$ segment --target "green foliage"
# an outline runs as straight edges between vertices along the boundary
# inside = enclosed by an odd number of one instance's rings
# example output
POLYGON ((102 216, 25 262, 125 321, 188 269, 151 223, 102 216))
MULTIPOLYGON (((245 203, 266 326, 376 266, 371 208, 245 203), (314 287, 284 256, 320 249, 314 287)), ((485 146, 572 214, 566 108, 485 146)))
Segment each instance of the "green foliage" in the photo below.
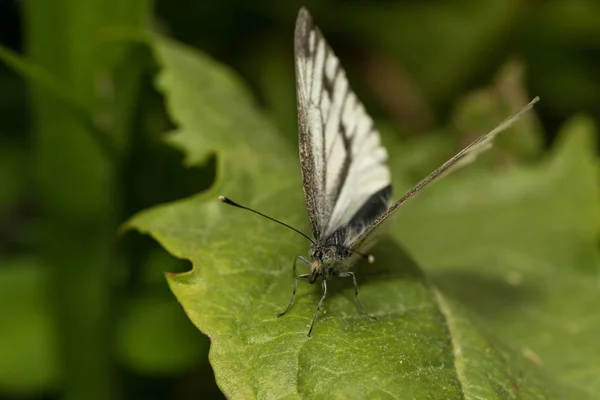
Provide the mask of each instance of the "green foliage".
POLYGON ((543 370, 554 382, 575 391, 568 398, 596 398, 600 389, 592 377, 598 369, 598 360, 594 356, 600 349, 596 338, 600 328, 594 318, 598 289, 593 280, 600 262, 596 242, 599 220, 597 167, 592 152, 595 147, 590 139, 595 131, 589 120, 580 118, 566 125, 552 157, 534 166, 512 169, 501 174, 473 173, 447 180, 407 205, 392 232, 395 238, 404 244, 440 290, 466 307, 485 333, 491 333, 530 360, 533 368, 543 370))
POLYGON ((49 313, 49 307, 45 302, 44 271, 41 267, 39 260, 22 257, 3 264, 0 270, 0 313, 3 327, 0 332, 0 387, 11 393, 32 393, 41 392, 54 385, 58 379, 57 350, 55 343, 57 332, 49 313))
MULTIPOLYGON (((212 339, 211 360, 219 387, 231 398, 366 398, 398 396, 409 398, 595 398, 600 392, 593 378, 599 368, 597 334, 600 328, 592 310, 599 293, 592 280, 600 260, 595 242, 599 220, 597 172, 590 139, 594 129, 591 122, 581 117, 567 125, 551 157, 528 167, 511 164, 500 172, 479 166, 442 181, 407 204, 392 226, 390 234, 375 250, 375 266, 358 266, 359 288, 366 309, 379 319, 372 323, 356 308, 351 282, 332 281, 330 294, 311 338, 305 335, 320 294, 319 288, 300 283, 296 302, 286 317, 276 318, 291 296, 293 254, 304 253, 308 243, 303 238, 254 215, 217 203, 216 196, 222 193, 308 232, 296 149, 279 136, 254 105, 235 75, 205 56, 173 42, 156 37, 153 48, 161 69, 157 84, 166 97, 170 114, 179 127, 168 140, 186 153, 188 166, 204 162, 209 153, 217 154, 217 181, 207 192, 139 213, 128 225, 153 236, 173 255, 192 261, 192 271, 168 276, 170 287, 194 324, 212 339)), ((404 156, 427 150, 417 141, 410 145, 386 136, 397 195, 415 181, 403 170, 404 156)), ((414 168, 433 162, 413 163, 414 168)))
POLYGON ((139 374, 144 374, 152 376, 171 375, 184 372, 197 365, 199 360, 205 359, 208 351, 208 340, 194 328, 179 305, 175 302, 164 281, 164 271, 181 269, 174 258, 160 248, 152 253, 143 267, 144 275, 140 280, 145 283, 143 290, 130 297, 122 304, 117 323, 116 349, 120 363, 139 374))
POLYGON ((222 193, 308 231, 298 163, 292 35, 298 5, 293 2, 100 0, 6 1, 0 1, 0 316, 0 397, 89 398, 194 398, 217 393, 207 357, 208 340, 197 328, 212 338, 211 362, 220 386, 229 397, 350 397, 481 398, 598 398, 598 332, 598 193, 593 135, 600 120, 600 63, 596 55, 600 42, 600 3, 592 0, 515 1, 497 0, 438 2, 304 2, 340 57, 354 87, 382 132, 391 157, 396 197, 475 137, 534 96, 542 97, 535 110, 497 140, 497 146, 468 169, 442 181, 406 205, 376 250, 377 264, 356 266, 360 293, 367 310, 380 318, 369 322, 355 305, 351 282, 331 280, 329 296, 311 339, 305 337, 321 288, 300 282, 297 300, 287 316, 276 319, 291 295, 293 255, 306 253, 306 241, 283 228, 215 201, 222 193), (157 30, 201 49, 230 67, 224 68, 209 57, 162 38, 150 39, 159 68, 158 93, 152 84, 157 68, 147 47, 131 38, 147 37, 157 30), (135 233, 117 236, 118 225, 137 212, 130 225, 154 236, 174 257, 149 238, 135 233), (193 271, 164 279, 164 273, 188 270, 192 261, 193 271), (162 134, 176 125, 178 129, 168 136, 166 146, 162 134))
POLYGON ((205 338, 195 330, 178 305, 169 296, 138 295, 125 305, 119 326, 118 335, 117 350, 122 362, 133 370, 142 373, 154 375, 171 374, 186 371, 197 364, 198 360, 206 356, 208 348, 205 338))
POLYGON ((113 352, 112 348, 111 275, 118 259, 115 238, 120 213, 119 150, 125 147, 134 110, 131 105, 136 99, 140 79, 140 67, 134 62, 125 62, 132 53, 132 42, 102 42, 102 33, 107 26, 114 25, 139 28, 151 10, 149 0, 120 1, 92 0, 84 2, 59 0, 51 2, 23 2, 25 45, 30 63, 13 62, 15 69, 29 79, 29 88, 32 129, 33 177, 39 202, 39 228, 41 233, 37 246, 46 274, 47 299, 58 333, 56 343, 59 350, 58 372, 65 398, 105 399, 112 397, 113 352), (64 99, 75 103, 66 105, 64 99))

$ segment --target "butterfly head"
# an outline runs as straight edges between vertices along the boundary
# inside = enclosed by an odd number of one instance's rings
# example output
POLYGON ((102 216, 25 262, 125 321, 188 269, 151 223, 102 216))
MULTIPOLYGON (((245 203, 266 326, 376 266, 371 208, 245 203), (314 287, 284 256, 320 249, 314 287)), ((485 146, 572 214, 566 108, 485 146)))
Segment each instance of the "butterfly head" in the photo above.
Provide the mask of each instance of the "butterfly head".
POLYGON ((317 243, 311 245, 309 253, 311 260, 311 267, 309 281, 310 283, 314 283, 318 278, 326 275, 333 270, 334 265, 346 258, 350 254, 348 250, 338 245, 325 245, 317 243))

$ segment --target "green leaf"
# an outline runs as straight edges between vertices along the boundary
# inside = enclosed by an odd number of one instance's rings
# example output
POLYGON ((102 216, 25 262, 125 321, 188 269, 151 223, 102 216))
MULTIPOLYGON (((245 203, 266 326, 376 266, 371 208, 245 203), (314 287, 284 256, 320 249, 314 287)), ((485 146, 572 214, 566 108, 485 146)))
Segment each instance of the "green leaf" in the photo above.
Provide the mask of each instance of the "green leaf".
MULTIPOLYGON (((490 121, 501 121, 508 115, 512 114, 530 101, 530 96, 524 91, 524 65, 514 60, 507 63, 502 67, 493 84, 488 87, 474 91, 459 101, 454 114, 453 123, 461 132, 468 135, 464 145, 470 142, 483 133, 490 130, 490 121)), ((526 159, 539 154, 543 144, 543 134, 539 123, 534 113, 529 113, 522 116, 520 123, 510 128, 496 140, 495 147, 501 147, 510 148, 518 159, 526 159)), ((487 156, 488 160, 495 157, 487 156)), ((479 161, 478 165, 486 164, 479 161)))
POLYGON ((112 342, 113 268, 118 257, 114 235, 118 226, 121 205, 132 204, 124 197, 123 176, 118 151, 133 130, 128 125, 137 114, 131 105, 136 97, 140 66, 135 62, 124 65, 126 55, 133 44, 129 42, 109 43, 101 41, 102 32, 109 26, 140 27, 150 16, 151 2, 147 0, 120 1, 94 0, 84 1, 58 0, 50 2, 22 2, 22 8, 26 61, 4 51, 0 56, 32 83, 28 97, 32 124, 32 161, 40 234, 36 245, 49 272, 47 282, 47 301, 60 334, 58 341, 59 359, 63 374, 62 397, 69 398, 104 399, 113 397, 112 342))
MULTIPOLYGON (((359 18, 351 18, 353 27, 360 26, 364 36, 369 37, 371 43, 383 47, 387 53, 394 55, 399 64, 405 67, 418 86, 425 94, 427 99, 439 100, 446 99, 478 72, 490 57, 494 57, 494 51, 505 38, 527 9, 525 3, 513 0, 505 1, 485 0, 476 2, 461 1, 433 4, 426 2, 389 2, 384 5, 375 3, 365 4, 361 9, 359 18)), ((335 9, 335 17, 331 18, 332 24, 355 12, 355 8, 349 5, 345 8, 335 9)))
POLYGON ((9 208, 17 204, 19 198, 22 194, 26 181, 26 168, 27 162, 26 157, 26 153, 22 147, 12 141, 2 139, 0 142, 0 210, 9 208))
POLYGON ((597 317, 599 292, 596 277, 600 262, 596 243, 600 218, 597 162, 593 155, 594 126, 588 118, 576 118, 566 125, 550 159, 534 167, 515 169, 493 177, 485 173, 468 173, 439 183, 406 206, 393 230, 394 237, 407 246, 417 261, 441 290, 467 307, 488 332, 492 332, 563 386, 572 388, 577 395, 568 398, 596 398, 600 393, 600 385, 595 378, 600 368, 600 360, 593 355, 600 353, 600 321, 597 317))
POLYGON ((185 317, 182 311, 172 299, 167 297, 147 294, 137 296, 128 303, 123 311, 118 330, 117 345, 118 353, 122 362, 138 373, 153 374, 171 374, 188 370, 206 357, 208 346, 206 339, 199 334, 185 317))
POLYGON ((143 289, 138 289, 133 296, 129 296, 121 307, 118 323, 116 346, 120 362, 139 374, 166 375, 184 372, 197 365, 207 362, 208 340, 196 330, 177 303, 174 302, 164 278, 164 271, 171 270, 185 271, 186 262, 174 258, 161 248, 157 248, 149 254, 142 267, 139 279, 143 289))
POLYGON ((57 333, 49 312, 49 308, 44 295, 44 267, 35 259, 23 257, 3 260, 0 270, 0 314, 2 318, 0 331, 0 392, 24 395, 38 394, 56 388, 60 375, 60 366, 58 360, 58 350, 56 346, 57 333))
MULTIPOLYGON (((293 255, 306 252, 308 242, 297 234, 252 214, 220 204, 215 197, 221 193, 282 220, 304 231, 309 231, 301 186, 297 150, 287 145, 258 111, 235 75, 205 56, 170 41, 156 37, 153 48, 162 70, 157 83, 166 96, 171 116, 179 127, 169 140, 186 153, 188 165, 202 163, 211 152, 218 155, 217 181, 209 191, 171 204, 156 207, 136 215, 127 225, 152 235, 173 255, 192 261, 192 271, 168 276, 169 285, 193 323, 212 339, 210 358, 219 386, 229 398, 383 398, 585 398, 597 393, 587 377, 578 380, 567 374, 567 362, 557 362, 562 347, 552 345, 555 333, 522 310, 513 317, 509 313, 531 296, 537 301, 526 304, 531 314, 540 308, 552 313, 570 315, 575 307, 587 304, 598 294, 576 274, 591 274, 598 256, 592 240, 597 228, 596 181, 589 150, 576 140, 561 145, 548 165, 530 168, 515 168, 501 175, 478 169, 444 180, 408 204, 391 233, 375 250, 375 266, 357 265, 359 291, 366 309, 379 320, 370 322, 356 307, 351 281, 329 280, 329 295, 310 339, 305 335, 322 291, 301 281, 294 305, 285 317, 276 318, 291 296, 293 255), (504 297, 506 289, 498 277, 525 277, 526 272, 551 280, 561 267, 570 278, 551 281, 563 294, 567 285, 583 284, 579 293, 587 302, 561 297, 564 307, 554 308, 557 303, 550 296, 527 291, 527 285, 520 286, 504 313, 483 313, 477 308, 504 297), (560 188, 576 171, 585 188, 563 193, 560 188), (557 268, 537 269, 537 263, 549 262, 557 268), (560 247, 567 265, 555 257, 560 247), (544 341, 538 345, 524 338, 537 338, 544 341), (556 221, 562 228, 550 229, 556 221), (430 278, 417 266, 423 265, 430 278), (531 247, 536 252, 522 253, 531 247), (497 242, 482 240, 488 236, 497 242)), ((396 186, 404 190, 411 179, 402 173, 400 156, 390 157, 396 186)), ((587 326, 581 320, 577 327, 589 339, 594 321, 589 317, 587 326)), ((403 144, 389 140, 390 154, 402 154, 403 144)), ((583 351, 578 362, 594 371, 583 351)), ((540 290, 543 283, 524 281, 540 290)))

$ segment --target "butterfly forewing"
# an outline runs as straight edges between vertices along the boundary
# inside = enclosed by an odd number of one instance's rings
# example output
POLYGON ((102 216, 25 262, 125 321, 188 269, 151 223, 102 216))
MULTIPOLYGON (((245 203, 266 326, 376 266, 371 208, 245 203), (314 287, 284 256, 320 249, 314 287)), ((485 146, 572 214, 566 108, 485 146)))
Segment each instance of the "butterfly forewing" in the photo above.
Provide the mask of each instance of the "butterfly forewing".
POLYGON ((387 164, 387 153, 381 144, 379 134, 364 107, 350 88, 344 71, 335 55, 305 9, 301 9, 297 19, 295 33, 295 58, 300 157, 304 192, 314 240, 295 228, 255 210, 238 204, 223 196, 218 199, 227 204, 250 211, 292 229, 311 241, 309 260, 297 255, 293 266, 299 260, 308 265, 311 271, 296 276, 293 292, 287 307, 279 316, 286 314, 294 300, 298 280, 303 278, 314 284, 319 278, 324 291, 308 331, 309 337, 327 293, 327 279, 331 276, 352 278, 356 299, 362 311, 366 314, 359 297, 356 279, 350 268, 359 257, 374 260, 364 252, 373 244, 386 220, 405 202, 426 186, 445 174, 474 160, 477 155, 489 148, 494 137, 509 126, 523 113, 531 108, 537 98, 517 113, 507 119, 493 130, 476 140, 421 181, 390 207, 391 190, 390 173, 387 164))
POLYGON ((385 212, 378 216, 374 222, 368 227, 362 230, 350 248, 357 249, 361 249, 368 245, 374 237, 374 231, 378 230, 383 224, 400 206, 419 192, 423 188, 440 178, 458 169, 471 163, 482 153, 491 148, 495 137, 500 133, 508 128, 515 122, 539 100, 539 97, 535 97, 532 101, 515 113, 507 118, 496 127, 484 135, 475 140, 470 144, 431 173, 412 188, 401 198, 389 207, 385 212))
POLYGON ((295 35, 295 50, 300 152, 304 190, 312 231, 317 241, 326 241, 335 237, 337 243, 349 246, 364 229, 387 209, 391 192, 390 185, 390 173, 386 164, 388 152, 381 146, 379 134, 363 106, 349 86, 345 73, 339 61, 306 10, 301 9, 297 21, 295 35))

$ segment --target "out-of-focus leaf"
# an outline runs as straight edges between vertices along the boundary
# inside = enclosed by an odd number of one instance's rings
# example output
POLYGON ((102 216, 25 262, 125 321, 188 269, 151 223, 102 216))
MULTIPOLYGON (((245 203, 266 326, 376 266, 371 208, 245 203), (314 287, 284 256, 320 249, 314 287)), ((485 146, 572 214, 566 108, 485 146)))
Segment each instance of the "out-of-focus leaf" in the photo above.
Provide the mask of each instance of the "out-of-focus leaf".
POLYGON ((501 175, 493 176, 475 169, 438 183, 418 198, 406 205, 392 231, 395 238, 402 242, 441 290, 467 307, 484 328, 531 360, 532 366, 543 371, 557 383, 574 389, 575 398, 596 398, 600 393, 600 386, 596 377, 600 368, 600 359, 594 356, 600 353, 600 321, 597 317, 600 292, 597 283, 600 260, 597 248, 600 218, 597 162, 594 157, 594 126, 588 118, 576 118, 566 126, 551 158, 533 168, 512 169, 501 175))
MULTIPOLYGON (((358 266, 359 288, 365 307, 380 320, 368 321, 355 306, 351 282, 330 280, 330 294, 311 338, 305 336, 321 290, 301 283, 294 306, 286 316, 278 320, 274 315, 287 304, 292 286, 291 265, 294 253, 303 253, 308 244, 302 237, 257 216, 218 203, 215 196, 222 194, 280 218, 304 231, 308 230, 295 149, 283 142, 252 104, 236 77, 213 61, 182 46, 157 38, 153 47, 162 70, 158 82, 167 99, 170 113, 179 127, 171 141, 184 151, 190 164, 202 163, 210 152, 216 152, 218 160, 217 181, 208 192, 137 214, 128 225, 153 235, 172 255, 191 260, 193 271, 169 277, 170 286, 194 324, 212 339, 210 358, 218 383, 228 397, 343 398, 398 396, 410 398, 593 398, 598 392, 593 383, 566 373, 567 364, 556 360, 566 349, 548 346, 522 340, 526 337, 542 339, 556 335, 526 313, 514 313, 516 319, 493 313, 485 320, 468 306, 486 304, 486 299, 503 298, 502 285, 485 285, 501 272, 515 279, 533 270, 550 280, 562 268, 565 275, 553 282, 559 291, 572 284, 579 288, 579 297, 561 300, 572 307, 584 307, 598 297, 597 288, 576 276, 597 269, 598 254, 593 242, 598 222, 597 181, 589 150, 582 145, 584 135, 571 134, 573 138, 557 148, 553 160, 534 168, 515 168, 499 176, 479 168, 444 181, 409 203, 392 230, 393 240, 384 240, 376 250, 376 266, 358 266), (461 272, 464 268, 474 276, 472 285, 460 288, 466 293, 456 293, 456 285, 470 280, 444 280, 442 273, 461 272), (414 254, 441 290, 436 289, 407 254, 414 254), (507 326, 494 332, 480 322, 507 326), (556 268, 535 268, 546 261, 556 268), (477 300, 461 305, 467 295, 477 300), (565 183, 571 183, 570 191, 564 191, 565 183), (561 228, 549 228, 554 221, 561 228)), ((570 307, 558 307, 549 297, 525 290, 521 301, 538 295, 529 312, 544 310, 562 323, 569 321, 570 307)), ((596 344, 585 341, 586 356, 580 351, 578 374, 597 371, 593 357, 596 344)), ((585 325, 578 319, 577 330, 588 339, 597 336, 594 320, 585 325)), ((406 180, 392 155, 391 164, 397 187, 406 188, 406 180)), ((391 155, 403 145, 389 141, 391 155)))
POLYGON ((0 140, 0 209, 15 205, 25 185, 27 160, 25 151, 16 144, 5 140, 0 140))
POLYGON ((593 0, 580 0, 558 1, 555 0, 545 3, 543 7, 539 7, 533 6, 527 20, 527 24, 532 33, 537 31, 539 36, 543 35, 544 39, 552 43, 568 46, 584 47, 597 45, 600 34, 600 4, 593 0))
POLYGON ((28 258, 16 258, 1 261, 0 276, 0 313, 2 320, 0 327, 0 393, 10 393, 22 395, 29 395, 46 392, 51 389, 56 388, 60 374, 56 344, 57 333, 53 325, 44 293, 44 270, 36 259, 28 258))
POLYGON ((125 139, 132 131, 128 125, 132 118, 140 67, 136 62, 120 63, 132 44, 128 42, 108 42, 101 40, 104 29, 115 26, 138 28, 150 17, 151 5, 150 0, 89 0, 83 1, 58 0, 50 2, 42 1, 22 2, 24 46, 28 59, 45 76, 51 77, 57 86, 73 96, 86 112, 84 118, 65 102, 57 102, 56 93, 32 79, 29 100, 33 131, 32 153, 41 231, 37 245, 48 269, 48 302, 59 330, 60 360, 64 372, 63 398, 107 399, 113 397, 112 335, 111 331, 113 318, 111 297, 113 269, 115 265, 115 232, 119 223, 122 197, 117 143, 126 143, 125 139))
MULTIPOLYGON (((482 134, 491 129, 490 125, 503 120, 506 116, 515 112, 521 107, 532 99, 524 90, 523 65, 515 60, 504 65, 501 69, 495 81, 491 86, 472 92, 459 101, 455 111, 453 121, 454 127, 466 137, 465 144, 482 134)), ((535 113, 527 113, 521 117, 521 122, 509 128, 507 133, 500 136, 496 141, 496 145, 504 145, 505 153, 509 152, 517 159, 532 158, 540 153, 543 148, 543 134, 535 113)))
POLYGON ((260 65, 261 69, 260 78, 260 82, 265 99, 265 108, 270 111, 269 113, 276 124, 278 129, 285 137, 290 139, 292 143, 297 143, 297 129, 295 100, 296 101, 293 53, 292 51, 284 51, 283 44, 289 44, 287 40, 281 43, 281 39, 271 41, 268 46, 261 46, 262 48, 267 47, 265 52, 270 56, 263 57, 264 63, 260 65))
POLYGON ((120 320, 118 331, 117 347, 121 362, 136 372, 146 374, 175 374, 186 370, 205 359, 208 348, 208 340, 199 333, 186 317, 180 306, 173 299, 159 295, 142 295, 131 299, 126 305, 120 320))
MULTIPOLYGON (((526 4, 518 0, 499 1, 493 0, 485 0, 476 2, 463 1, 449 2, 389 2, 385 4, 373 3, 360 7, 360 18, 352 18, 353 26, 360 25, 365 35, 395 57, 408 70, 425 94, 426 98, 434 101, 445 100, 471 77, 486 60, 495 47, 510 33, 511 29, 519 20, 518 16, 527 10, 526 4)), ((331 25, 342 16, 356 11, 354 4, 344 9, 335 11, 335 18, 331 18, 331 25)))
POLYGON ((75 94, 71 93, 65 85, 47 71, 6 47, 0 46, 0 60, 24 78, 34 85, 38 85, 49 91, 54 96, 74 111, 83 113, 87 119, 87 111, 84 111, 85 106, 81 100, 76 98, 75 94))

